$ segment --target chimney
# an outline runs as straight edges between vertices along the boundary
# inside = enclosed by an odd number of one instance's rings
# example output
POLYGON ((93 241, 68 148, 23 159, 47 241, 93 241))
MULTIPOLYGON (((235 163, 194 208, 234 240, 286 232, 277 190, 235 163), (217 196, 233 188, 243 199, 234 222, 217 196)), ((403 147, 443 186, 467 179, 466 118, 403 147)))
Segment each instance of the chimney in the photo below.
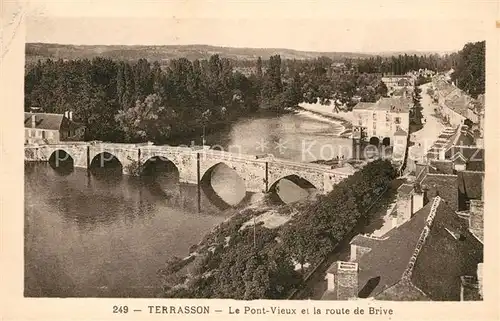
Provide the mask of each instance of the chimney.
POLYGON ((32 114, 31 117, 31 128, 35 128, 36 126, 36 114, 32 114))
POLYGON ((402 224, 411 219, 413 206, 413 198, 412 196, 413 186, 409 184, 404 184, 399 187, 396 207, 397 223, 398 226, 402 224))
POLYGON ((479 263, 477 269, 477 274, 479 289, 479 294, 482 300, 483 296, 483 263, 479 263))
POLYGON ((442 147, 439 151, 439 160, 445 160, 445 149, 443 148, 442 147))
POLYGON ((328 272, 325 279, 327 280, 327 291, 333 291, 335 288, 335 275, 333 273, 329 272, 328 272))
POLYGON ((336 276, 334 282, 334 286, 336 287, 337 295, 337 300, 345 300, 356 299, 358 296, 358 263, 341 261, 337 261, 336 276))
POLYGON ((470 200, 470 209, 469 224, 469 228, 473 230, 480 230, 482 231, 484 227, 484 208, 483 210, 484 202, 481 200, 470 200))
POLYGON ((418 211, 425 206, 426 202, 426 191, 420 188, 416 188, 412 196, 413 197, 412 202, 412 215, 413 215, 418 211))

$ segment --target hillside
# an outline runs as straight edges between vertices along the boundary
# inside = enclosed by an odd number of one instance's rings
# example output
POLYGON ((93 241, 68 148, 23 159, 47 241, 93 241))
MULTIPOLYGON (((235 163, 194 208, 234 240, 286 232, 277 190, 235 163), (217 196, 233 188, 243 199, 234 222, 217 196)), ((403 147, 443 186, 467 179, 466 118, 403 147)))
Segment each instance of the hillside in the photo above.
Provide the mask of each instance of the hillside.
POLYGON ((323 52, 299 51, 290 49, 268 48, 243 48, 221 47, 206 45, 172 45, 152 46, 136 45, 132 46, 112 45, 69 45, 38 43, 26 43, 26 63, 40 59, 48 58, 57 59, 67 59, 92 58, 97 56, 123 60, 136 60, 140 58, 145 58, 151 61, 158 61, 167 60, 184 57, 190 60, 199 59, 205 59, 214 54, 218 54, 223 57, 240 60, 253 60, 260 56, 263 59, 267 59, 272 55, 279 54, 282 59, 309 59, 324 56, 328 57, 334 60, 342 60, 346 58, 357 58, 370 57, 370 54, 343 52, 323 52))

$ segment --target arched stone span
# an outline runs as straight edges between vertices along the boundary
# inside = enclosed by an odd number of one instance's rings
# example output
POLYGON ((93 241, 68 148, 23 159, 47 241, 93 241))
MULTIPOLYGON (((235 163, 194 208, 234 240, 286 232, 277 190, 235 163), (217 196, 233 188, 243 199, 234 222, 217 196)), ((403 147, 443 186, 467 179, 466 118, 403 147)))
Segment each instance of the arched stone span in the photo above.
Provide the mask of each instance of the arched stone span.
POLYGON ((270 192, 274 191, 277 185, 281 180, 286 179, 292 182, 298 186, 302 188, 311 188, 318 189, 314 184, 307 180, 307 179, 295 174, 285 176, 278 179, 272 184, 270 186, 268 191, 270 192))
POLYGON ((382 145, 385 146, 389 146, 391 145, 391 141, 390 137, 384 137, 382 141, 382 145))
POLYGON ((200 183, 203 190, 208 199, 215 205, 222 209, 231 206, 237 206, 245 197, 247 192, 244 179, 232 168, 223 162, 220 162, 207 169, 201 178, 200 183))
POLYGON ((323 171, 319 171, 316 169, 314 164, 310 164, 302 166, 293 166, 290 164, 282 164, 273 162, 268 164, 268 177, 267 192, 273 186, 280 180, 286 177, 290 177, 297 176, 313 185, 317 190, 322 192, 326 189, 326 180, 333 181, 335 180, 335 177, 330 178, 325 172, 325 168, 323 171))
POLYGON ((89 167, 92 167, 92 164, 97 156, 103 153, 107 153, 112 155, 120 162, 123 174, 135 174, 135 170, 139 167, 138 158, 139 149, 135 145, 127 144, 105 144, 95 145, 90 144, 89 149, 89 167))
POLYGON ((190 151, 182 148, 177 148, 171 147, 167 148, 155 146, 140 147, 140 154, 139 159, 142 167, 149 160, 152 158, 157 157, 164 161, 171 162, 177 169, 179 173, 179 182, 186 183, 197 184, 197 170, 196 155, 190 151))
POLYGON ((167 158, 162 156, 153 156, 148 159, 144 162, 141 162, 141 170, 140 175, 154 175, 158 171, 167 171, 171 173, 175 172, 176 175, 179 176, 180 171, 178 166, 174 162, 167 158))
POLYGON ((107 167, 108 163, 109 164, 115 165, 112 167, 118 167, 123 168, 123 162, 115 155, 111 153, 107 152, 101 152, 94 156, 90 161, 90 168, 100 168, 107 167))
POLYGON ((278 180, 270 186, 268 193, 270 193, 271 199, 275 201, 280 201, 281 203, 290 204, 299 201, 301 201, 309 197, 318 190, 312 183, 305 179, 297 175, 289 175, 278 180))
POLYGON ((57 150, 61 150, 68 154, 73 159, 73 163, 74 167, 87 167, 87 146, 82 144, 77 144, 73 145, 67 144, 61 144, 59 145, 47 145, 38 147, 38 156, 40 160, 50 161, 50 159, 57 150))
POLYGON ((66 151, 62 149, 58 149, 53 151, 49 157, 48 162, 52 169, 58 174, 64 176, 71 174, 74 170, 74 166, 75 162, 72 156, 66 151))
POLYGON ((49 162, 55 162, 57 165, 60 161, 65 163, 70 162, 73 164, 75 162, 75 158, 70 151, 67 150, 62 148, 58 148, 58 149, 53 150, 48 158, 49 162))
POLYGON ((223 163, 234 170, 245 183, 245 187, 248 192, 265 192, 266 170, 265 162, 260 161, 256 163, 255 158, 251 160, 247 158, 239 157, 236 155, 230 155, 214 152, 215 153, 208 152, 206 153, 200 153, 199 157, 200 167, 200 177, 203 177, 208 170, 219 163, 223 163))

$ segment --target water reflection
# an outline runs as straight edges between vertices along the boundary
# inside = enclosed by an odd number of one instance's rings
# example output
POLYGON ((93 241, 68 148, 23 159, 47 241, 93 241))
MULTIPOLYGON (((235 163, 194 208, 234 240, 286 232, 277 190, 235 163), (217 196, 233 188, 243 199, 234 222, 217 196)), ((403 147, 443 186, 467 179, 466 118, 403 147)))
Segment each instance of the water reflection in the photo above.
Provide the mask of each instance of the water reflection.
POLYGON ((235 170, 223 163, 219 163, 210 168, 203 176, 201 182, 201 186, 204 192, 214 205, 223 210, 232 206, 236 206, 242 202, 246 195, 246 189, 244 180, 239 176, 235 170))
POLYGON ((308 181, 302 178, 295 175, 291 175, 281 179, 271 186, 270 191, 272 195, 272 200, 286 204, 289 204, 304 200, 313 195, 317 192, 317 188, 308 181))
POLYGON ((62 176, 66 176, 72 173, 74 169, 74 161, 72 157, 67 153, 63 150, 55 150, 51 155, 48 162, 52 169, 58 174, 62 176))
POLYGON ((156 272, 170 256, 186 256, 190 247, 214 226, 227 217, 201 193, 202 214, 197 212, 197 186, 178 183, 178 178, 167 176, 153 180, 149 177, 132 177, 119 175, 119 182, 114 178, 116 173, 102 171, 98 176, 78 168, 66 176, 60 176, 49 164, 40 163, 25 165, 25 265, 25 295, 30 296, 134 296, 147 297, 154 296, 158 282, 156 272), (164 184, 174 187, 175 193, 167 192, 164 184), (176 185, 169 183, 173 179, 177 181, 176 185))

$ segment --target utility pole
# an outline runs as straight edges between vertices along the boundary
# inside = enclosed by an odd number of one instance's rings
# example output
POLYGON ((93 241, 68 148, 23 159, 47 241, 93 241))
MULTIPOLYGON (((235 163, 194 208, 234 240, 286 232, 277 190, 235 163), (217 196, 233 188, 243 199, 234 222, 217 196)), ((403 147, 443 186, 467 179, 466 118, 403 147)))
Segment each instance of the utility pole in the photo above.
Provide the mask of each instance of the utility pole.
POLYGON ((256 251, 256 226, 255 213, 253 213, 253 239, 254 251, 256 251))
POLYGON ((205 144, 205 123, 203 126, 202 142, 202 145, 204 148, 205 144))

